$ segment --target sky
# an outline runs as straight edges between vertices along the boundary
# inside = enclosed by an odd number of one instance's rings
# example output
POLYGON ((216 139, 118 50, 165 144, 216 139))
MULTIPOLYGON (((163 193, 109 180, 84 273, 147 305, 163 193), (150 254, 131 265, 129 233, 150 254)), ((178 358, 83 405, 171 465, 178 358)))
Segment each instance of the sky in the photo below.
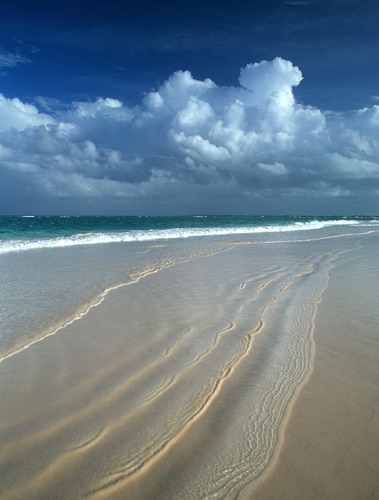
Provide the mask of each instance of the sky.
POLYGON ((379 7, 377 0, 316 0, 184 1, 74 0, 0 0, 0 214, 157 215, 207 214, 298 215, 379 215, 379 7))

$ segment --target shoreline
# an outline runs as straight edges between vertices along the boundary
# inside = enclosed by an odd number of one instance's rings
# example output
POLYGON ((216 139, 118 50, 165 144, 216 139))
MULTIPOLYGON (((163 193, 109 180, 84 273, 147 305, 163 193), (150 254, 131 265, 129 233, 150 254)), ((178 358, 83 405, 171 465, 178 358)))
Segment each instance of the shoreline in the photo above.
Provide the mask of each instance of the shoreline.
MULTIPOLYGON (((20 342, 2 350, 0 354, 0 363, 5 360, 65 328, 69 324, 85 316, 90 309, 101 303, 109 292, 120 287, 132 285, 135 280, 142 279, 151 272, 158 272, 169 266, 207 255, 200 251, 198 255, 184 252, 181 256, 171 262, 165 260, 164 252, 159 256, 159 250, 170 248, 172 241, 164 244, 147 244, 143 253, 153 250, 158 250, 155 263, 148 270, 131 266, 131 274, 126 275, 123 269, 121 273, 123 276, 122 280, 104 280, 92 285, 92 291, 88 294, 87 290, 83 290, 87 300, 76 307, 71 303, 67 310, 62 310, 59 315, 46 324, 41 324, 41 330, 36 329, 32 335, 25 339, 20 338, 20 342), (102 289, 101 293, 96 292, 98 288, 102 289)), ((237 245, 274 245, 289 244, 293 245, 334 239, 363 237, 379 233, 375 230, 363 231, 365 232, 332 234, 310 238, 288 240, 284 239, 264 241, 247 239, 233 240, 226 238, 222 240, 214 239, 212 244, 215 249, 210 253, 217 253, 230 250, 237 245)), ((103 245, 93 245, 91 248, 74 247, 74 252, 91 250, 95 255, 97 251, 105 251, 103 245)), ((41 257, 47 256, 51 261, 57 249, 55 248, 42 250, 41 257)), ((28 261, 31 257, 30 265, 36 261, 36 257, 41 250, 37 250, 27 254, 28 261)), ((72 293, 81 301, 77 291, 73 288, 72 293)), ((16 260, 16 268, 14 263, 10 262, 10 269, 17 268, 16 260)), ((185 242, 178 240, 179 244, 178 249, 185 242)), ((121 248, 122 243, 111 244, 121 248)), ((12 256, 18 259, 20 255, 16 253, 12 256)), ((119 271, 121 271, 120 263, 118 263, 119 271)), ((55 277, 59 281, 60 276, 55 277)), ((141 253, 140 249, 136 252, 141 253)), ((196 243, 193 248, 197 247, 196 243)))
MULTIPOLYGON (((326 332, 320 344, 319 334, 334 324, 332 311, 337 298, 342 309, 348 302, 334 282, 352 261, 357 275, 350 279, 355 286, 375 264, 375 245, 363 250, 354 245, 346 261, 346 250, 339 241, 318 241, 265 246, 234 245, 230 252, 215 252, 179 261, 132 283, 120 286, 61 332, 31 346, 0 365, 5 406, 1 409, 4 431, 1 437, 0 470, 3 483, 1 493, 39 499, 59 495, 63 498, 78 498, 88 494, 111 498, 186 498, 195 491, 198 498, 212 494, 217 498, 278 498, 302 498, 288 479, 288 469, 297 470, 291 457, 294 449, 301 465, 308 456, 298 440, 291 448, 291 438, 300 439, 293 429, 299 412, 304 417, 304 406, 314 412, 315 401, 304 404, 304 396, 320 389, 318 370, 321 352, 331 342, 326 332), (358 266, 356 254, 366 251, 366 269, 358 266)), ((320 469, 310 469, 296 486, 303 495, 320 469)), ((369 284, 373 292, 378 288, 373 277, 369 284)), ((323 431, 315 433, 322 441, 323 431)))

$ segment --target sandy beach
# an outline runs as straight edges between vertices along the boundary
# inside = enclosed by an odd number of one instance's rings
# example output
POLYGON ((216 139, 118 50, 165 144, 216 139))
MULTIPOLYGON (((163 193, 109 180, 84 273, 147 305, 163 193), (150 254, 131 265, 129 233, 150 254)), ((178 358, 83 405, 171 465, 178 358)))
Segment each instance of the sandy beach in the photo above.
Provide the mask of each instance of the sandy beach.
POLYGON ((253 498, 275 499, 279 497, 295 499, 374 499, 379 497, 379 482, 378 478, 379 462, 379 417, 378 368, 379 342, 378 335, 379 315, 377 307, 379 300, 379 273, 374 263, 378 251, 374 240, 364 247, 340 260, 332 271, 328 286, 318 310, 314 339, 316 344, 314 364, 309 380, 291 406, 290 414, 284 429, 282 444, 274 462, 253 491, 253 498))
POLYGON ((379 272, 377 268, 378 235, 372 234, 273 244, 253 244, 248 240, 219 242, 216 249, 146 270, 127 285, 108 292, 103 301, 66 327, 0 363, 1 404, 0 465, 0 497, 7 499, 98 498, 153 499, 247 498, 260 499, 338 499, 377 498, 379 493, 377 474, 379 469, 378 376, 379 272))

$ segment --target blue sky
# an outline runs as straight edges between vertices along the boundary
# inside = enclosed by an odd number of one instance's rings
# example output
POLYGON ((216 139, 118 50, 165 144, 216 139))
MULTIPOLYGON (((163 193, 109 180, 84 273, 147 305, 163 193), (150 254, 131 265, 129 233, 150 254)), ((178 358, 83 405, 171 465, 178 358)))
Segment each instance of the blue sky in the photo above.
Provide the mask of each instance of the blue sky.
POLYGON ((94 1, 66 2, 8 0, 0 3, 0 213, 167 214, 197 213, 308 214, 379 213, 379 73, 378 46, 379 3, 375 1, 339 0, 299 0, 178 2, 94 1))

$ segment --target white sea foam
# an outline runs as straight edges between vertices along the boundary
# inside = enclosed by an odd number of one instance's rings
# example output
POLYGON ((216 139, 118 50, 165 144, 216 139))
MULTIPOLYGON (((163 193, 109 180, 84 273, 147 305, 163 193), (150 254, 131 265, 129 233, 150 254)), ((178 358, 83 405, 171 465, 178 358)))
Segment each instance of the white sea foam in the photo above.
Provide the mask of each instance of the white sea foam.
MULTIPOLYGON (((21 240, 17 239, 0 242, 0 254, 5 253, 47 248, 58 248, 75 246, 124 242, 137 242, 161 240, 178 239, 207 236, 248 235, 246 234, 278 233, 299 231, 316 230, 327 227, 344 225, 349 226, 362 224, 358 220, 340 219, 339 220, 299 222, 287 225, 221 227, 195 228, 174 228, 158 230, 134 230, 123 232, 99 232, 79 234, 62 237, 46 238, 27 240, 21 240)), ((370 225, 367 221, 363 225, 370 225)))

